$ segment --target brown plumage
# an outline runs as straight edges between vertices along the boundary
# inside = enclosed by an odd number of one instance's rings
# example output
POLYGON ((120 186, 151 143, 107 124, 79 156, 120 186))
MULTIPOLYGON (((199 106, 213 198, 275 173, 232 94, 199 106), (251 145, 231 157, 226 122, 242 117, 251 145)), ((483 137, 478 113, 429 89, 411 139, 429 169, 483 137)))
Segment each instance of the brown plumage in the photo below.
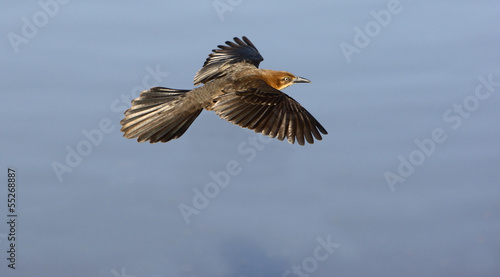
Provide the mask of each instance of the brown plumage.
POLYGON ((258 67, 263 58, 249 39, 243 36, 241 40, 235 37, 233 42, 227 40, 226 45, 218 45, 219 49, 214 49, 194 78, 194 85, 204 85, 190 90, 181 90, 159 87, 155 87, 142 92, 138 98, 132 101, 132 107, 125 112, 125 118, 121 121, 122 129, 126 138, 136 138, 140 142, 148 141, 152 143, 169 141, 181 137, 203 109, 213 110, 216 114, 234 124, 280 140, 286 139, 293 144, 296 140, 300 145, 304 145, 305 141, 312 144, 315 138, 321 140, 321 134, 328 133, 315 118, 297 102, 281 90, 295 83, 310 83, 307 79, 296 76, 288 72, 260 69, 258 67))

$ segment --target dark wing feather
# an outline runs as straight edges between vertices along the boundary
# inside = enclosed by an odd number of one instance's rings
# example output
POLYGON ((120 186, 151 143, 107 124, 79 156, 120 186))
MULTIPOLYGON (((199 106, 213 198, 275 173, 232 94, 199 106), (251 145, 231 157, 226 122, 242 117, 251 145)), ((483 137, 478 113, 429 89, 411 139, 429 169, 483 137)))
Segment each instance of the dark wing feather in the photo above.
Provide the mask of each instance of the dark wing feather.
POLYGON ((242 62, 243 63, 247 63, 258 67, 263 58, 260 54, 257 49, 249 39, 244 36, 240 39, 235 36, 234 42, 226 41, 227 46, 225 45, 219 45, 218 49, 214 49, 204 63, 203 67, 198 71, 194 78, 194 85, 205 83, 222 76, 225 75, 229 65, 242 62))
POLYGON ((319 140, 323 139, 320 133, 327 134, 325 129, 313 116, 296 101, 292 98, 284 93, 269 86, 263 81, 255 81, 261 84, 258 86, 253 86, 249 89, 243 90, 228 88, 224 90, 226 93, 216 98, 212 110, 221 117, 236 125, 253 130, 273 138, 277 137, 280 140, 287 138, 288 142, 292 144, 296 141, 301 145, 305 145, 305 141, 312 144, 314 141, 313 137, 319 140))

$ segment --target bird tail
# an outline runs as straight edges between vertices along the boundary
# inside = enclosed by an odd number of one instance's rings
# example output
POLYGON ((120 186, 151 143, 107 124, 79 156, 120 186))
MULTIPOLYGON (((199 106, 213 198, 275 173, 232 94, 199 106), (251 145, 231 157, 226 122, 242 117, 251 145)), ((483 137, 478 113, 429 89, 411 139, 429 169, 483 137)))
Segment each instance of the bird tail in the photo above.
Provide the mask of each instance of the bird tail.
POLYGON ((181 137, 201 112, 203 108, 197 107, 185 100, 189 94, 190 90, 181 90, 159 87, 155 87, 141 92, 140 96, 132 101, 132 107, 125 112, 125 117, 120 123, 122 126, 121 130, 126 138, 137 138, 138 142, 150 141, 150 143, 165 142, 181 137))

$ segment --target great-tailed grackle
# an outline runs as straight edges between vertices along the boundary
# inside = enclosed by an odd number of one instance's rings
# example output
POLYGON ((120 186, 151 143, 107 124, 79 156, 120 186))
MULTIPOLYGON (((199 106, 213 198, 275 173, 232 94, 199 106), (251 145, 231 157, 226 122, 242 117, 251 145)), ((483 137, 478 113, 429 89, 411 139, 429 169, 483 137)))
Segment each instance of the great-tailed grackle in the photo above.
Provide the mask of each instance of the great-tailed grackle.
POLYGON ((279 90, 286 88, 295 83, 311 83, 308 79, 296 76, 288 72, 263 69, 258 68, 263 58, 250 40, 243 35, 242 39, 235 37, 234 42, 226 41, 226 45, 219 45, 218 49, 214 49, 194 78, 194 85, 204 84, 189 91, 159 87, 154 87, 141 93, 139 97, 132 101, 132 107, 125 112, 125 117, 121 123, 125 138, 137 138, 138 142, 148 141, 152 143, 169 141, 181 137, 203 109, 212 110, 218 115, 232 123, 281 140, 287 139, 292 145, 296 140, 301 145, 314 142, 313 136, 318 140, 322 139, 321 134, 328 134, 319 122, 305 109, 296 101, 279 90))

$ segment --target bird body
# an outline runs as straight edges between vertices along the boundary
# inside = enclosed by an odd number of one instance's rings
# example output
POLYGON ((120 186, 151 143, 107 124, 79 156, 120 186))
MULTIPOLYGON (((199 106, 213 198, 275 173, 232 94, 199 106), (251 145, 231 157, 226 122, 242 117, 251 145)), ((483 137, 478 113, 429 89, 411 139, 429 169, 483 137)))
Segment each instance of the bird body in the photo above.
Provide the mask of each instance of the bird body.
POLYGON ((142 92, 138 98, 132 101, 132 107, 125 112, 125 118, 121 121, 122 129, 126 138, 136 138, 140 142, 148 141, 152 143, 159 142, 166 142, 182 136, 203 109, 213 111, 221 117, 235 124, 281 140, 287 139, 292 144, 296 141, 303 146, 305 141, 313 143, 315 137, 318 141, 322 139, 320 132, 327 135, 327 132, 315 118, 296 101, 281 91, 279 91, 295 83, 309 83, 310 81, 285 71, 278 71, 258 68, 259 64, 263 59, 256 48, 245 36, 240 39, 235 37, 233 42, 227 41, 225 45, 220 45, 209 56, 194 78, 194 85, 204 84, 191 90, 182 90, 159 87, 155 87, 142 92))

